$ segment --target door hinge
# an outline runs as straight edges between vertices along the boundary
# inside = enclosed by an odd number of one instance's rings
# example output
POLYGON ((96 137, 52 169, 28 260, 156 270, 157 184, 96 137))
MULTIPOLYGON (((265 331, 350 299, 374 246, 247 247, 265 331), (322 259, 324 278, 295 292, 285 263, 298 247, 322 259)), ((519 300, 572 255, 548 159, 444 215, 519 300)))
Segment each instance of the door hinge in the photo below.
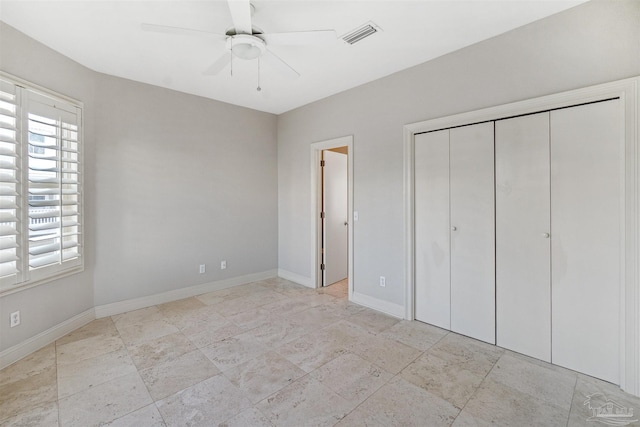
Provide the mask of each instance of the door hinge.
POLYGON ((323 272, 325 269, 325 265, 323 262, 320 266, 320 268, 323 272))
POLYGON ((325 160, 321 160, 320 162, 320 166, 323 167, 325 166, 325 160))
POLYGON ((325 218, 325 212, 321 212, 320 214, 320 218, 323 219, 325 218))

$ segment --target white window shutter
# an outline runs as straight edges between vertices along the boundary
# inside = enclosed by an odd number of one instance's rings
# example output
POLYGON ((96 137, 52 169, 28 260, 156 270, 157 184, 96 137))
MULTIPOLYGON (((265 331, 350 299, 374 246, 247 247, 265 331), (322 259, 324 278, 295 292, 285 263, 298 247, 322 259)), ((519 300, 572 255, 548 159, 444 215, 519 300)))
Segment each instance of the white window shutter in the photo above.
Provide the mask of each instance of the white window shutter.
POLYGON ((82 108, 80 103, 49 92, 41 88, 35 89, 21 81, 10 78, 6 79, 0 71, 0 294, 22 286, 42 283, 69 274, 81 271, 83 267, 82 248, 82 173, 81 132, 82 108))
POLYGON ((0 80, 0 284, 14 284, 20 280, 19 275, 20 269, 18 253, 19 243, 19 179, 20 155, 18 143, 19 117, 16 86, 0 80))
POLYGON ((36 270, 64 269, 80 257, 80 200, 79 127, 80 118, 78 109, 68 105, 60 105, 36 94, 30 92, 27 109, 28 115, 28 177, 29 269, 34 277, 41 275, 36 270))

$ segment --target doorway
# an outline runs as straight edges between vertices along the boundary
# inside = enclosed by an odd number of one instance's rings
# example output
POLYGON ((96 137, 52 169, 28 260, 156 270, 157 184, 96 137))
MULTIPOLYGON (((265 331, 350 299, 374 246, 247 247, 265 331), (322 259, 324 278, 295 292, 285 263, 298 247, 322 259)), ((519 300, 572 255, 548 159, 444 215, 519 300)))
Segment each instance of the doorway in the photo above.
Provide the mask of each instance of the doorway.
POLYGON ((326 287, 348 279, 348 261, 347 257, 348 241, 348 228, 349 224, 347 203, 348 169, 347 165, 348 153, 348 148, 345 146, 321 151, 321 230, 321 264, 322 286, 326 287))
POLYGON ((312 266, 314 287, 319 288, 334 285, 338 287, 347 286, 349 299, 353 291, 353 239, 352 208, 353 158, 352 137, 348 136, 327 141, 311 144, 312 178, 312 211, 313 215, 312 228, 312 266))

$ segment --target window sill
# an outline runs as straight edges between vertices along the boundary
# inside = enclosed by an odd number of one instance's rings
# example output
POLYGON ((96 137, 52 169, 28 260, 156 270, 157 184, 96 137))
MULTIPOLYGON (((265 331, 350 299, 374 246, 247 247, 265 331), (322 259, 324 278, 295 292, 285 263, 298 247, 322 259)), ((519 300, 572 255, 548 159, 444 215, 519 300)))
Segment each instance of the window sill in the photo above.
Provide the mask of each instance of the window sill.
POLYGON ((73 275, 80 273, 84 271, 84 265, 80 265, 60 272, 54 275, 38 280, 17 285, 12 286, 8 286, 4 288, 0 288, 0 298, 16 293, 28 290, 41 285, 45 284, 73 275))

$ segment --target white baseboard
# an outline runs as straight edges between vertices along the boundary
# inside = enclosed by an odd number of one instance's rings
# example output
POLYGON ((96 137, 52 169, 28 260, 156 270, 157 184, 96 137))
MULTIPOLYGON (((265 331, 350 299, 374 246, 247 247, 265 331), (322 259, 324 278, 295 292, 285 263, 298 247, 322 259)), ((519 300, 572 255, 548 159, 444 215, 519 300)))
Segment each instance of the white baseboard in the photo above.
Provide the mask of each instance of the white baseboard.
POLYGON ((313 286, 311 278, 294 273, 283 269, 278 269, 278 276, 282 278, 304 286, 311 288, 313 288, 313 286))
POLYGON ((131 311, 195 296, 214 291, 270 278, 277 276, 277 270, 268 270, 268 271, 240 276, 193 286, 174 290, 158 294, 128 300, 97 306, 95 308, 95 312, 96 318, 101 318, 131 311))
POLYGON ((0 370, 8 366, 77 329, 96 319, 168 302, 190 297, 213 291, 267 279, 278 276, 276 269, 263 272, 246 275, 203 284, 149 296, 98 306, 90 309, 58 324, 18 344, 0 352, 0 370))
POLYGON ((397 318, 403 319, 405 315, 405 307, 402 305, 400 305, 386 301, 356 292, 353 292, 351 301, 354 303, 365 306, 384 313, 397 318))
POLYGON ((44 331, 20 343, 0 352, 0 370, 10 365, 34 352, 59 339, 71 332, 87 324, 95 319, 95 310, 91 308, 44 331))

